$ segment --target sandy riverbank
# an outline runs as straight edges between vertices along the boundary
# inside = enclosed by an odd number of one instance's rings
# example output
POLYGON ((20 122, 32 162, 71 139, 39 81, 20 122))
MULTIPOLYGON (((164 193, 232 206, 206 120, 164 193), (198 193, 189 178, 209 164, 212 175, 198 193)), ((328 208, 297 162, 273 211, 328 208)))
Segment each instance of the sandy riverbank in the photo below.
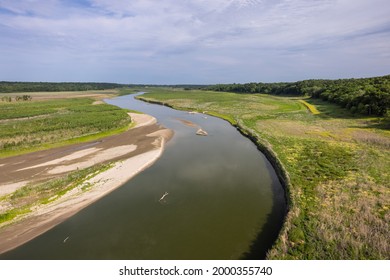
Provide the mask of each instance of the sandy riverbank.
MULTIPOLYGON (((8 225, 0 227, 0 254, 23 244, 48 230, 122 185, 137 174, 154 163, 159 158, 163 151, 165 143, 172 137, 172 131, 164 128, 156 124, 156 119, 148 115, 131 113, 132 120, 137 124, 127 132, 102 139, 93 142, 52 149, 0 160, 0 196, 8 195, 27 184, 53 178, 75 170, 85 168, 100 163, 115 162, 113 167, 85 181, 59 198, 50 203, 32 208, 32 212, 8 225), (83 185, 92 186, 89 191, 83 191, 83 185)), ((9 206, 0 201, 0 211, 6 210, 9 206)))

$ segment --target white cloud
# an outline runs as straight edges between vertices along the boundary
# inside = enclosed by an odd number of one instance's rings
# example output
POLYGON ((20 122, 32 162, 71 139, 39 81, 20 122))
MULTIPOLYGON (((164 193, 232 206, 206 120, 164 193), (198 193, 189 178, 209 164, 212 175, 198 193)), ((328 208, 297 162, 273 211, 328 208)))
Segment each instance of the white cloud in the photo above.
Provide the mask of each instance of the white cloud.
MULTIPOLYGON (((31 0, 0 0, 0 63, 20 60, 20 53, 28 61, 57 63, 58 69, 57 77, 75 78, 71 75, 60 71, 62 65, 81 65, 90 72, 89 80, 94 80, 99 66, 109 68, 113 74, 107 73, 109 80, 124 82, 128 80, 117 80, 116 70, 132 73, 142 67, 144 75, 137 73, 137 77, 143 77, 141 82, 157 83, 188 82, 235 82, 255 80, 274 80, 310 78, 316 71, 326 78, 335 76, 330 67, 332 61, 345 61, 362 60, 365 64, 358 63, 362 70, 357 74, 356 65, 349 67, 347 62, 336 75, 342 76, 380 74, 389 68, 390 5, 387 0, 252 0, 178 1, 174 0, 154 1, 93 0, 71 1, 49 0, 45 1, 31 0), (154 75, 161 80, 154 81, 148 77, 146 65, 154 75)), ((27 79, 18 75, 17 64, 14 72, 0 70, 0 79, 27 79)), ((45 79, 45 65, 41 65, 41 80, 45 79)), ((25 67, 25 63, 19 62, 20 68, 25 67)))

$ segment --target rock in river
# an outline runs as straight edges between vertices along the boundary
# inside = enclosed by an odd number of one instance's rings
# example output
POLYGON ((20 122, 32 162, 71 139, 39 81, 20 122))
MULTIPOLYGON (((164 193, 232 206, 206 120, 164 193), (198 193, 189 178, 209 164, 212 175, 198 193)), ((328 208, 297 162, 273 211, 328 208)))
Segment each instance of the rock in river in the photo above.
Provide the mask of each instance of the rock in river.
POLYGON ((198 135, 202 136, 206 136, 209 134, 207 132, 200 128, 199 128, 196 133, 198 135))

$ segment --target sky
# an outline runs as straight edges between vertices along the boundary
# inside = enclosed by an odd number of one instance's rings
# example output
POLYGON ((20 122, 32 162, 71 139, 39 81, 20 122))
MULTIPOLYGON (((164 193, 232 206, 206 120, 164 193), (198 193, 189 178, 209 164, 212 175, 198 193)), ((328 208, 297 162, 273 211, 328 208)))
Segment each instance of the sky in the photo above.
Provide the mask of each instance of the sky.
POLYGON ((141 0, 0 0, 0 81, 107 82, 142 84, 201 84, 292 81, 321 78, 327 79, 371 77, 390 74, 390 0, 384 0, 141 0))

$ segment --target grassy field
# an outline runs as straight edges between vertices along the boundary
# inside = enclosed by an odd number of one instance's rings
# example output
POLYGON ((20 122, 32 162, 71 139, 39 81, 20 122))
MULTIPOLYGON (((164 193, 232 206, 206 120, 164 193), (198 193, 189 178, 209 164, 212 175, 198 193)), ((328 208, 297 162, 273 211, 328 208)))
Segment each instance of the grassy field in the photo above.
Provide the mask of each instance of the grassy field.
MULTIPOLYGON (((0 101, 4 96, 11 97, 12 102, 0 102, 0 158, 76 143, 94 140, 103 137, 119 133, 128 129, 131 125, 131 120, 128 114, 129 111, 104 103, 102 99, 134 92, 128 89, 119 90, 91 91, 67 92, 41 92, 27 93, 32 97, 32 101, 16 101, 14 97, 24 95, 24 93, 0 94, 0 101)), ((54 201, 77 186, 82 185, 82 190, 88 190, 91 186, 83 184, 85 180, 111 167, 112 163, 102 164, 71 172, 65 175, 37 183, 30 183, 10 194, 0 197, 0 208, 5 205, 0 213, 0 227, 13 221, 17 218, 44 204, 54 201)))
POLYGON ((221 117, 251 133, 264 148, 271 149, 287 172, 290 180, 286 181, 290 203, 290 209, 283 228, 277 242, 268 254, 268 259, 390 259, 390 248, 389 244, 390 204, 390 131, 386 122, 381 118, 355 116, 338 106, 314 99, 301 99, 257 94, 240 94, 217 92, 175 90, 171 89, 149 89, 149 92, 142 97, 152 101, 158 101, 180 109, 198 111, 221 117))
MULTIPOLYGON (((29 93, 32 97, 32 101, 22 101, 0 102, 0 157, 4 157, 47 148, 96 139, 102 137, 118 133, 127 129, 131 121, 126 110, 110 105, 103 103, 100 99, 114 96, 119 93, 115 91, 100 91, 102 92, 50 93, 29 93)), ((11 94, 8 96, 13 96, 16 94, 11 94)))

